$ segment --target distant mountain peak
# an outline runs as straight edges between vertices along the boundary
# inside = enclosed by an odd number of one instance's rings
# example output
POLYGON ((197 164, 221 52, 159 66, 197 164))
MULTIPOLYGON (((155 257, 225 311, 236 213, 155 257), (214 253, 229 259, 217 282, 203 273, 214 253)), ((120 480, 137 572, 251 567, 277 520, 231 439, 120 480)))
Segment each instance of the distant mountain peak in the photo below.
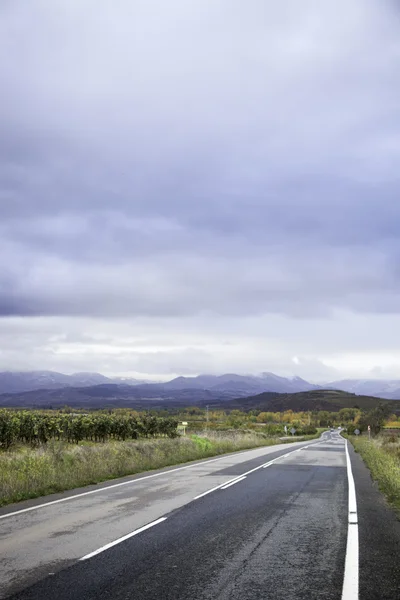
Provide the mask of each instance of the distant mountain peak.
POLYGON ((244 397, 264 392, 287 393, 307 392, 311 390, 326 389, 342 390, 351 394, 380 397, 386 399, 400 399, 400 380, 392 379, 347 378, 322 385, 313 385, 298 375, 286 377, 265 371, 258 375, 248 374, 239 374, 230 372, 217 375, 204 373, 196 376, 179 376, 169 381, 163 382, 157 382, 146 380, 139 380, 129 377, 108 377, 99 373, 83 371, 68 375, 56 371, 44 370, 35 371, 10 371, 0 372, 0 393, 20 393, 38 390, 64 390, 66 395, 69 388, 91 388, 101 385, 120 385, 137 387, 138 394, 142 385, 147 384, 146 393, 150 393, 150 389, 170 392, 187 390, 189 399, 191 390, 216 397, 226 393, 231 397, 244 397))

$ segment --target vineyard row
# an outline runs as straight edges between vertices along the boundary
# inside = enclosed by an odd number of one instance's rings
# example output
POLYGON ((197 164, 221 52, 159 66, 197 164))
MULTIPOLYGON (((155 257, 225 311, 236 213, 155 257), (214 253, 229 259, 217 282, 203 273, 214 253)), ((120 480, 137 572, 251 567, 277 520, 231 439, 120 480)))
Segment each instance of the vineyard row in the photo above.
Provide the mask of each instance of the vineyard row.
POLYGON ((140 437, 154 437, 159 436, 174 437, 178 435, 177 429, 178 421, 173 418, 162 418, 150 415, 144 415, 139 418, 129 415, 81 415, 61 414, 51 415, 39 412, 25 411, 13 411, 2 409, 0 413, 0 449, 7 449, 17 443, 36 445, 46 444, 49 440, 58 440, 70 443, 78 443, 83 440, 99 442, 104 442, 111 439, 119 440, 136 439, 140 437))

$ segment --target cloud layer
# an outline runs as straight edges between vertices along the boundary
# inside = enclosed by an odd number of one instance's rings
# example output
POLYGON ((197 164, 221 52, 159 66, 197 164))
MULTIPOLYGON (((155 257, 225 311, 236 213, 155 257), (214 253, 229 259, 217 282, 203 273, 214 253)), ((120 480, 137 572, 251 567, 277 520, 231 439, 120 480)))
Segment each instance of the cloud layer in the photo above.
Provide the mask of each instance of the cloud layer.
MULTIPOLYGON (((25 4, 6 2, 0 9, 0 86, 3 90, 0 117, 0 336, 21 335, 20 323, 36 332, 43 367, 69 368, 68 358, 54 359, 41 332, 48 321, 65 336, 77 321, 82 331, 95 327, 119 333, 96 354, 87 342, 85 362, 91 369, 118 355, 109 370, 164 373, 181 370, 251 369, 260 349, 257 333, 248 323, 257 320, 270 363, 278 354, 277 369, 297 368, 290 357, 299 355, 299 320, 321 330, 321 323, 334 323, 344 338, 352 320, 367 314, 373 330, 389 316, 396 324, 400 303, 399 241, 400 105, 400 13, 394 3, 356 0, 327 6, 320 2, 287 0, 277 6, 255 0, 247 3, 218 0, 189 3, 182 1, 61 2, 55 7, 38 0, 25 4), (116 352, 132 322, 145 333, 153 322, 163 334, 154 339, 150 358, 135 360, 135 348, 126 336, 126 352, 116 352), (221 319, 235 332, 235 344, 246 346, 242 369, 219 333, 221 319), (176 340, 177 330, 190 331, 180 347, 176 340), (162 350, 164 335, 169 341, 168 350, 162 350), (268 332, 278 322, 280 331, 268 332)), ((303 362, 315 361, 312 371, 322 376, 329 351, 322 336, 313 335, 313 349, 303 349, 303 362)), ((353 356, 368 349, 380 364, 378 357, 393 350, 389 331, 384 344, 371 337, 350 349, 353 356)), ((31 348, 19 349, 3 361, 7 368, 32 363, 31 348)), ((341 348, 332 343, 331 354, 346 356, 347 343, 341 348)))

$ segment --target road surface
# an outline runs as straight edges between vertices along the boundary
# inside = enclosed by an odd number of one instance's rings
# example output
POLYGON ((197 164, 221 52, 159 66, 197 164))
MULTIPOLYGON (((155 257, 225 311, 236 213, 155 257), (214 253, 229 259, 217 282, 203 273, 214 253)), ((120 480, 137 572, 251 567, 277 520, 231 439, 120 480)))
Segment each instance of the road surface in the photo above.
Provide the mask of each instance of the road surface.
POLYGON ((337 433, 327 432, 318 440, 251 450, 154 472, 18 504, 0 510, 0 597, 22 600, 129 600, 201 600, 205 599, 232 600, 320 600, 400 600, 400 524, 372 483, 368 472, 361 460, 337 433))

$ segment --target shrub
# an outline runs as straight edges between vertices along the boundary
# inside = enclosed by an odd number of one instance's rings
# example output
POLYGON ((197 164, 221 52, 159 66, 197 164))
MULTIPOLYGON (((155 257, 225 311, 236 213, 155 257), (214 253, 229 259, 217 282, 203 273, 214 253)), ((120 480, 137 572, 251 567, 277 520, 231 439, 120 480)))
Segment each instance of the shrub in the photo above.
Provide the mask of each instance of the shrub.
POLYGON ((296 435, 313 435, 317 434, 317 430, 314 426, 310 425, 304 425, 296 431, 296 435))

